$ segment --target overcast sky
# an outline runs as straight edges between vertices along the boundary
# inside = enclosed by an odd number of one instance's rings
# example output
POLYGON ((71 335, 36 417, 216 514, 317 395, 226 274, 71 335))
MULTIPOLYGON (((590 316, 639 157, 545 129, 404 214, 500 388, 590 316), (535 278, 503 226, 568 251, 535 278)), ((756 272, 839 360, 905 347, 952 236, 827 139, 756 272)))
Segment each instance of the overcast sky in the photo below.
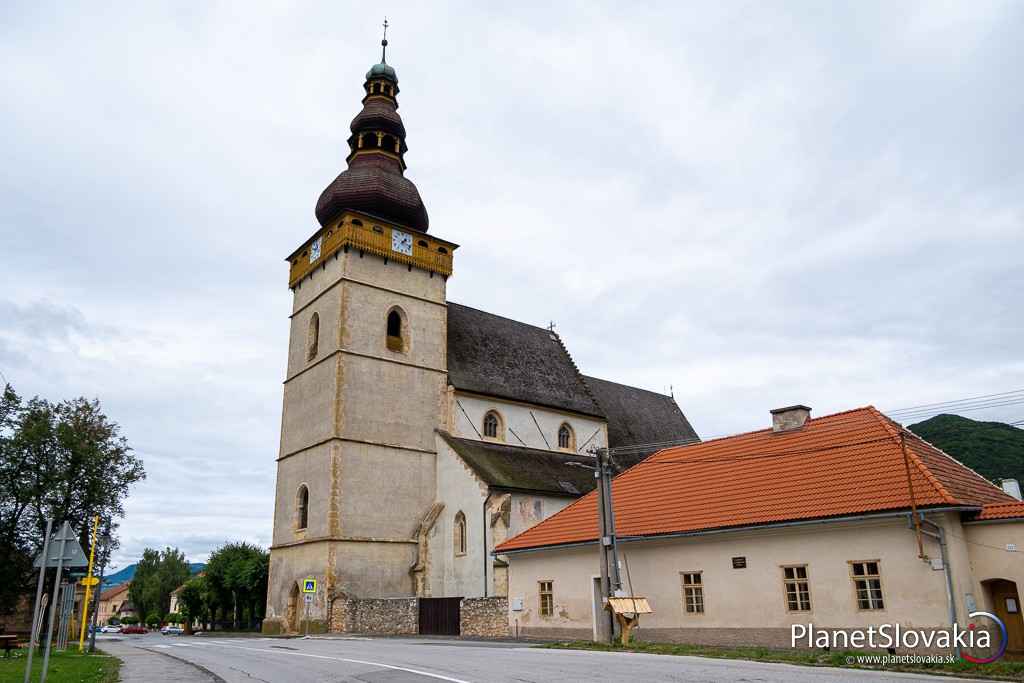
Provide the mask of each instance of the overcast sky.
MULTIPOLYGON (((285 257, 317 228, 313 208, 320 192, 344 166, 349 122, 359 110, 364 73, 379 57, 380 22, 389 16, 389 55, 401 81, 400 110, 409 133, 407 163, 430 213, 431 233, 459 244, 449 299, 541 326, 553 321, 584 373, 674 394, 699 434, 705 437, 766 426, 773 407, 806 402, 817 416, 870 403, 884 409, 1023 388, 1024 108, 1024 3, 600 3, 430 4, 322 2, 6 3, 0 25, 0 265, 0 370, 22 395, 98 397, 144 461, 148 476, 128 500, 117 564, 133 561, 145 546, 179 546, 196 561, 227 539, 269 544, 290 302, 285 257)), ((1011 421, 1024 418, 1024 404, 967 416, 1011 421)))

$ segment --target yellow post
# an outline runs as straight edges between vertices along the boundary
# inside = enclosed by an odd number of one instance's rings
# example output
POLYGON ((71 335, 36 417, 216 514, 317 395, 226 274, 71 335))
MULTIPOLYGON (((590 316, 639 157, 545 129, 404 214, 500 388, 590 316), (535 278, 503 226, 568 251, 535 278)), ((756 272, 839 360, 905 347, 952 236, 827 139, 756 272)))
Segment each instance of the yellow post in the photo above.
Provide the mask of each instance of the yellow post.
POLYGON ((98 515, 94 517, 94 523, 92 531, 89 561, 86 580, 84 581, 86 588, 83 603, 79 645, 79 652, 84 652, 84 646, 86 627, 88 620, 88 611, 93 581, 93 568, 99 517, 98 515))

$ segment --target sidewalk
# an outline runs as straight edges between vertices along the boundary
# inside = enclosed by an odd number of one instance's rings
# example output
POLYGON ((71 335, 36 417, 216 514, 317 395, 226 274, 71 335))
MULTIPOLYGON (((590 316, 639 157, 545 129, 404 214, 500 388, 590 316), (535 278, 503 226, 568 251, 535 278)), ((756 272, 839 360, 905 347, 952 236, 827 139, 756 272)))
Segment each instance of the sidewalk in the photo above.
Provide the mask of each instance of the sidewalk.
POLYGON ((178 659, 170 655, 136 647, 123 641, 110 640, 97 644, 98 648, 122 660, 121 683, 224 683, 222 678, 197 666, 178 659))

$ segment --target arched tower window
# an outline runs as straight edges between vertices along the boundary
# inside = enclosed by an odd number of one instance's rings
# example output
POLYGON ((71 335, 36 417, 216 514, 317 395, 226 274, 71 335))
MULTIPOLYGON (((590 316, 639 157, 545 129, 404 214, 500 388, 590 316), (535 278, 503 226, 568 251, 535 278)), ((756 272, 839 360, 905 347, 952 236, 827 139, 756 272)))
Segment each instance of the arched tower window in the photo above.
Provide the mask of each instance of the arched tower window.
POLYGON ((491 410, 485 414, 483 422, 483 435, 489 438, 504 439, 504 429, 503 422, 500 415, 495 411, 491 410))
POLYGON ((571 426, 564 422, 559 428, 558 435, 558 444, 559 448, 569 450, 575 450, 575 436, 571 426))
POLYGON ((308 525, 309 492, 307 486, 303 484, 299 488, 296 499, 297 513, 297 529, 302 530, 306 529, 308 525))
POLYGON ((455 555, 464 555, 467 551, 467 531, 466 518, 463 512, 459 511, 455 516, 453 531, 453 545, 455 555))
POLYGON ((314 312, 310 319, 307 340, 307 361, 313 360, 316 356, 318 352, 319 326, 319 318, 318 313, 314 312))
POLYGON ((406 352, 408 345, 408 327, 404 312, 400 308, 395 307, 388 313, 386 321, 386 346, 388 350, 399 352, 406 352))

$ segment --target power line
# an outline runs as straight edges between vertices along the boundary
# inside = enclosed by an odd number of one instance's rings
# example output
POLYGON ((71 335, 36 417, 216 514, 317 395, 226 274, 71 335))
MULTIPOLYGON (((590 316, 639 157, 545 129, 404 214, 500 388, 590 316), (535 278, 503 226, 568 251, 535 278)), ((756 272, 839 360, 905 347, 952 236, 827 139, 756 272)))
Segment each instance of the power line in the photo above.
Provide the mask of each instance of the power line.
POLYGON ((1013 394, 1020 394, 1024 393, 1024 388, 1011 391, 965 398, 935 403, 925 404, 883 411, 888 414, 905 412, 923 408, 928 408, 983 399, 989 399, 997 397, 1006 396, 1013 394))

